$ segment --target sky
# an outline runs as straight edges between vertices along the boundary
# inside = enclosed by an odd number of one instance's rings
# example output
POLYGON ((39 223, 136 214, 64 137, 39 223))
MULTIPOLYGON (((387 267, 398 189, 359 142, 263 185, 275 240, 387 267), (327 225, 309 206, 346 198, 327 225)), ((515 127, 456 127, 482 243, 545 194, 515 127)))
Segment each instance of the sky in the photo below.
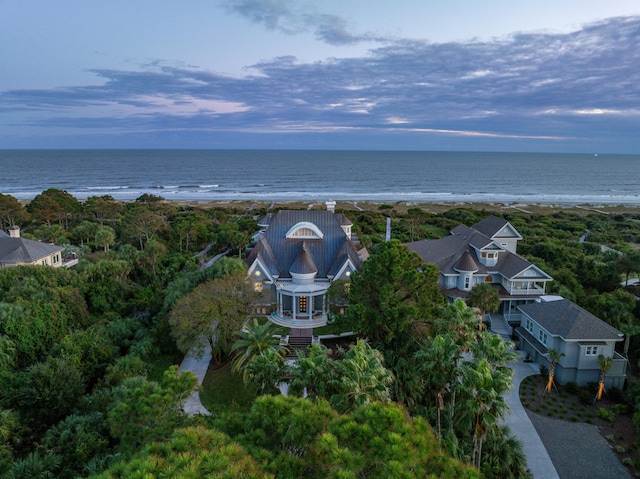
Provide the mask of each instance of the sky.
POLYGON ((112 0, 103 3, 80 0, 0 0, 0 148, 187 148, 514 151, 640 154, 640 3, 636 0, 538 0, 532 3, 509 0, 233 0, 112 0))

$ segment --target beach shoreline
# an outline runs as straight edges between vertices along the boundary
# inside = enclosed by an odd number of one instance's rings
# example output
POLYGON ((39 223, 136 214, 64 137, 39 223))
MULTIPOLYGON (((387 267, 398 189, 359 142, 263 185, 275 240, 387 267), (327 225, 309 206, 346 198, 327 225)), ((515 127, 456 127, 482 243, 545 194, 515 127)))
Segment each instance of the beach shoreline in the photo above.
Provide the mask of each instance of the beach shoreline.
MULTIPOLYGON (((640 214, 640 205, 630 204, 588 204, 566 203, 517 203, 509 204, 498 202, 433 202, 423 201, 419 202, 399 201, 390 202, 337 200, 335 208, 340 211, 362 211, 393 212, 403 214, 413 208, 419 208, 429 213, 437 214, 456 209, 468 209, 478 211, 484 210, 494 212, 532 214, 554 214, 560 212, 568 212, 580 215, 597 214, 640 214)), ((167 203, 202 208, 211 208, 216 207, 251 210, 259 210, 292 209, 296 210, 311 209, 326 209, 326 201, 284 200, 273 201, 253 200, 210 200, 192 201, 168 199, 164 199, 167 203)))

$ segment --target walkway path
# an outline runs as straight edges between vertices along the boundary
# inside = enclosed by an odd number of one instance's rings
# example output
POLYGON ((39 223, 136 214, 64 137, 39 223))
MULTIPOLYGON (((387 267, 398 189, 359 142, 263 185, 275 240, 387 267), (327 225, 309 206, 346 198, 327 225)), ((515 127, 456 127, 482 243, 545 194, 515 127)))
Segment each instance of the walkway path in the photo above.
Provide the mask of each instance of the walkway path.
POLYGON ((183 360, 179 367, 178 372, 191 371, 198 379, 197 383, 198 387, 187 399, 182 409, 190 416, 198 415, 210 415, 210 412, 202 405, 199 394, 201 386, 207 371, 210 362, 212 358, 211 349, 207 343, 205 351, 201 358, 195 357, 191 351, 183 360))

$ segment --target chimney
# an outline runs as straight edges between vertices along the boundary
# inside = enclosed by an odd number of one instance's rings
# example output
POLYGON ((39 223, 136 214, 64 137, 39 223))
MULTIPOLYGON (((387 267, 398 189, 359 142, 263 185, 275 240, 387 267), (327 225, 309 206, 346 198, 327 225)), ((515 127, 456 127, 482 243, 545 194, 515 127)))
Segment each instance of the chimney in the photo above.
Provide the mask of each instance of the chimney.
POLYGON ((10 237, 13 238, 20 238, 20 227, 18 226, 13 226, 8 229, 10 237))
POLYGON ((335 210, 336 202, 331 200, 332 201, 326 201, 327 212, 328 211, 332 213, 335 213, 335 210))

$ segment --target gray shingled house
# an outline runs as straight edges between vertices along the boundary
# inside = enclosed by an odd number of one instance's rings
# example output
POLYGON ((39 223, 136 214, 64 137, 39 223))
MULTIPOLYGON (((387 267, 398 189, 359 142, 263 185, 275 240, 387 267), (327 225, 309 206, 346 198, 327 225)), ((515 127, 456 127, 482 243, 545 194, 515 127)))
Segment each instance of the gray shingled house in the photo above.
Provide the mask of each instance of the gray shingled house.
POLYGON ((261 310, 272 322, 291 329, 291 335, 310 337, 313 329, 326 325, 328 309, 327 292, 332 283, 343 280, 347 285, 351 273, 358 270, 368 254, 351 231, 352 223, 346 216, 334 212, 335 202, 327 202, 327 210, 284 210, 268 214, 257 223, 261 227, 247 256, 248 273, 257 290, 262 292, 263 300, 261 310))
POLYGON ((597 360, 599 354, 612 359, 612 367, 606 374, 605 387, 623 388, 626 375, 627 360, 615 351, 615 344, 623 340, 623 334, 608 324, 569 300, 557 296, 543 297, 538 301, 518 307, 523 315, 522 325, 514 330, 520 341, 520 348, 525 351, 533 362, 549 368, 550 362, 548 350, 552 349, 564 355, 555 365, 555 377, 558 383, 576 382, 581 387, 590 382, 599 382, 600 372, 597 360))
POLYGON ((27 239, 20 237, 20 227, 14 226, 9 229, 9 234, 0 230, 0 268, 24 265, 44 265, 56 267, 63 266, 62 257, 63 248, 55 245, 27 239))
POLYGON ((459 298, 466 301, 472 288, 484 282, 494 285, 498 290, 501 301, 500 311, 511 326, 520 324, 521 316, 518 306, 534 301, 545 293, 546 283, 553 280, 550 276, 536 266, 517 254, 517 243, 522 237, 508 221, 493 216, 489 216, 472 227, 460 225, 453 229, 450 236, 435 240, 424 240, 407 243, 408 248, 419 255, 425 263, 437 265, 440 272, 439 284, 444 294, 452 300, 459 298))

